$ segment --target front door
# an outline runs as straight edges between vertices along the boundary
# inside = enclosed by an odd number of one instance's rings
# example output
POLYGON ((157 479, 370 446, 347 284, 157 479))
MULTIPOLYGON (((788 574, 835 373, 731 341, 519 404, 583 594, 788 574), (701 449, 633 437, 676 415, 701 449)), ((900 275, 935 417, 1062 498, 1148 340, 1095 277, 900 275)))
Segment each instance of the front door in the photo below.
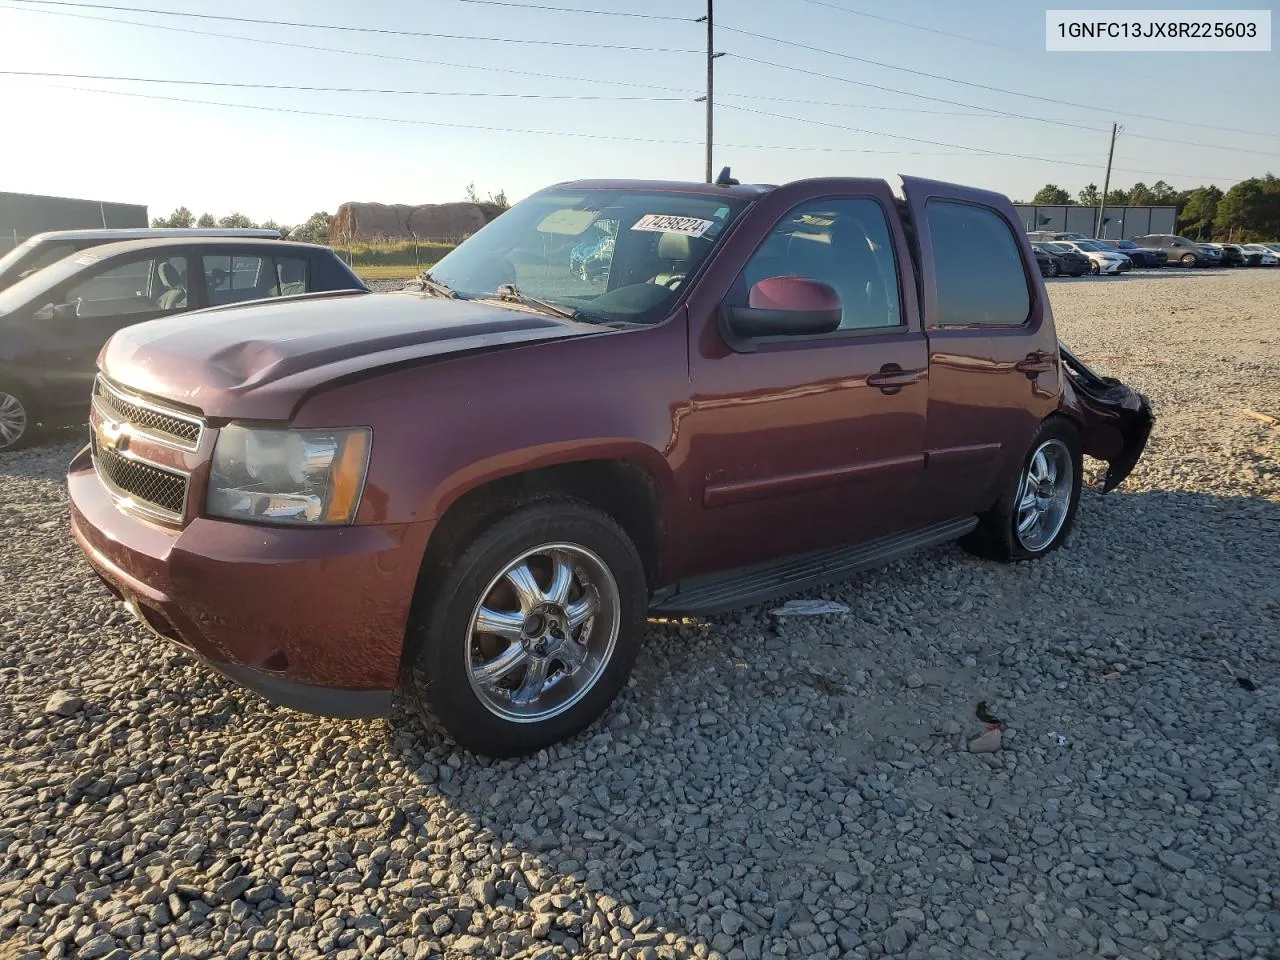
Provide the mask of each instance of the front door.
MULTIPOLYGON (((108 338, 123 327, 193 308, 187 291, 188 257, 146 253, 110 261, 101 268, 52 291, 50 302, 39 306, 25 324, 31 364, 30 378, 42 385, 42 404, 52 412, 82 406, 87 409, 98 354, 108 338)), ((82 256, 93 257, 96 253, 89 251, 82 256)))
POLYGON ((899 266, 911 263, 888 189, 882 182, 826 179, 781 188, 764 199, 716 260, 747 263, 736 275, 712 273, 690 302, 691 402, 678 427, 691 483, 692 533, 685 545, 688 575, 747 564, 814 549, 864 540, 916 524, 915 494, 921 478, 928 384, 927 350, 912 285, 899 266), (802 276, 829 284, 841 296, 842 320, 834 334, 777 337, 731 348, 718 325, 721 308, 746 305, 754 283, 776 276, 802 276))

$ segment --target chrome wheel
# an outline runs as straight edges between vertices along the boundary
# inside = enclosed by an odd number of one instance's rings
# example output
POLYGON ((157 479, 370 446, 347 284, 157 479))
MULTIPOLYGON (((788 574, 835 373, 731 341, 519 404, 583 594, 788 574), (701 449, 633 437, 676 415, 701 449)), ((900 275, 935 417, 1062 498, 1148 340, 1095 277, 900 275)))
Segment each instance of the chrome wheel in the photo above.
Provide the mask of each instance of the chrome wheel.
POLYGON ((1051 545, 1062 529, 1070 510, 1074 479, 1072 456, 1066 444, 1060 439, 1050 439, 1040 445, 1032 455, 1019 485, 1016 501, 1015 532, 1021 546, 1031 552, 1039 552, 1051 545))
POLYGON ((22 438, 28 428, 28 415, 24 406, 18 397, 0 390, 0 451, 15 444, 22 438))
POLYGON ((472 613, 466 639, 469 684, 481 703, 492 713, 510 722, 533 723, 547 720, 568 711, 592 689, 610 662, 620 631, 620 596, 615 578, 600 557, 582 545, 555 543, 537 547, 519 556, 488 584, 472 613))

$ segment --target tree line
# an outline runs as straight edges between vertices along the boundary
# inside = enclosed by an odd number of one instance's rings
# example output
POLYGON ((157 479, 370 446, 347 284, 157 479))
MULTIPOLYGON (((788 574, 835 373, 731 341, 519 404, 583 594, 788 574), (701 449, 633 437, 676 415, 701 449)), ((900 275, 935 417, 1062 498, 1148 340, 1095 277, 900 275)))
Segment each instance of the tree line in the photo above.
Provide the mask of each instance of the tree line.
POLYGON ((331 215, 326 212, 315 212, 302 224, 297 227, 280 224, 270 219, 258 224, 241 212, 233 212, 220 218, 206 212, 197 217, 186 206, 179 206, 168 217, 154 217, 151 222, 152 228, 257 228, 281 231, 281 235, 318 243, 328 243, 331 215))
MULTIPOLYGON (((1107 206, 1175 206, 1177 210, 1176 228, 1178 233, 1199 240, 1269 241, 1280 238, 1280 179, 1269 173, 1262 177, 1241 181, 1225 192, 1213 184, 1179 192, 1162 179, 1149 186, 1139 181, 1127 189, 1108 189, 1106 201, 1107 206)), ((1031 202, 1043 205, 1099 205, 1101 197, 1097 184, 1090 183, 1073 199, 1067 190, 1055 184, 1047 184, 1036 193, 1031 202)))
MULTIPOLYGON (((329 241, 332 215, 323 211, 314 213, 303 223, 295 227, 280 224, 271 219, 258 224, 246 215, 235 211, 218 219, 206 212, 197 217, 186 206, 180 206, 167 217, 154 217, 150 225, 154 228, 257 228, 279 230, 282 236, 305 241, 327 245, 329 241)), ((473 183, 469 183, 465 191, 465 200, 474 203, 488 202, 505 211, 510 205, 504 188, 495 193, 489 192, 486 200, 481 200, 473 183)))

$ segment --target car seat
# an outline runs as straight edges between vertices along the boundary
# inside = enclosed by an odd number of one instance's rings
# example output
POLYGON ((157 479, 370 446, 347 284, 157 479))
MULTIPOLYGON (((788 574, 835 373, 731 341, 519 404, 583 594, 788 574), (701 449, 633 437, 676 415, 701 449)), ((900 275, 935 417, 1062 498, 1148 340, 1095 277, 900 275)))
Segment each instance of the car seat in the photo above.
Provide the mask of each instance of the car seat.
POLYGON ((164 261, 159 264, 158 275, 161 284, 165 289, 156 300, 157 308, 163 310, 174 310, 186 307, 187 303, 188 292, 182 275, 172 262, 164 261))

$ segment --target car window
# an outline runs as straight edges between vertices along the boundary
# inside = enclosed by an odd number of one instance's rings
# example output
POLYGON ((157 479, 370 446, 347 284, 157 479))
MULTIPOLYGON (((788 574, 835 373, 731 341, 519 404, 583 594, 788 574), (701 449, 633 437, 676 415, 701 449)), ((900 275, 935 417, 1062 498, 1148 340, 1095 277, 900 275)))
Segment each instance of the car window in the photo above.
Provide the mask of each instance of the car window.
POLYGON ((886 216, 880 204, 872 199, 844 198, 809 202, 793 208, 762 242, 744 268, 733 298, 745 303, 750 288, 759 281, 776 276, 801 276, 825 282, 838 292, 842 307, 841 330, 894 327, 902 324, 897 268, 886 216))
POLYGON ((70 287, 61 298, 62 302, 76 305, 75 315, 82 318, 117 316, 174 311, 187 308, 187 261, 185 257, 169 257, 134 259, 116 265, 70 287))
POLYGON ((293 257, 271 257, 273 286, 268 292, 268 296, 289 296, 308 292, 309 288, 308 262, 305 258, 293 257))
POLYGON ((932 199, 926 206, 925 214, 931 238, 938 306, 935 321, 940 326, 995 325, 1014 326, 1024 324, 1030 312, 1030 296, 1027 277, 1013 232, 1004 219, 991 209, 977 205, 932 199))
POLYGON ((207 255, 203 257, 207 293, 210 306, 305 293, 309 288, 309 272, 307 258, 257 255, 207 255))

